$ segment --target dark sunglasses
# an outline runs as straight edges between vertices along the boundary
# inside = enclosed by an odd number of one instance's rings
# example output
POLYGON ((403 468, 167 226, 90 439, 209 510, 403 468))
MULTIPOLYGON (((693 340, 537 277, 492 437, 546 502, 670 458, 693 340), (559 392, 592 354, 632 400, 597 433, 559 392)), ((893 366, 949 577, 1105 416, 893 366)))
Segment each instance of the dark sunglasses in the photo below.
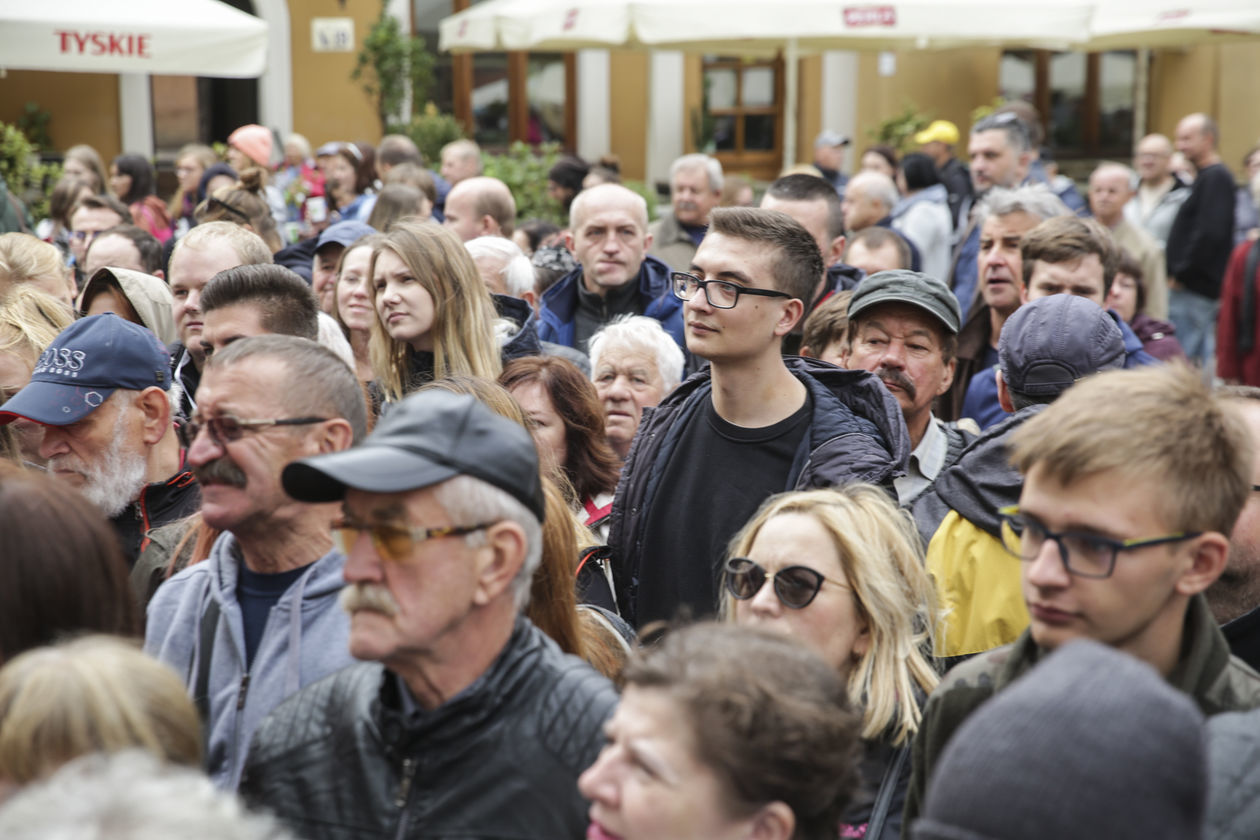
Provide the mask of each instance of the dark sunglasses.
POLYGON ((758 593, 769 579, 772 583, 775 594, 784 606, 793 609, 801 609, 809 605, 817 595, 824 583, 830 583, 850 590, 850 585, 827 578, 816 570, 805 566, 789 566, 771 574, 749 558, 730 558, 725 565, 725 586, 732 597, 738 600, 749 600, 758 593))

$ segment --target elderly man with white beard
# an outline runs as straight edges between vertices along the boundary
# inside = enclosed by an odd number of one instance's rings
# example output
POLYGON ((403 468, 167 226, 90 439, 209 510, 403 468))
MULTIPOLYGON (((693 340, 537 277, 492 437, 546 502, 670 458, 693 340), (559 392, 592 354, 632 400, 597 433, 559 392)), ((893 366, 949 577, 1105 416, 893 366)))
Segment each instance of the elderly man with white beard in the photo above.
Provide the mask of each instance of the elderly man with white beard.
POLYGON ((133 564, 144 546, 147 530, 189 516, 200 507, 200 491, 194 476, 184 468, 182 455, 171 416, 169 354, 151 331, 111 313, 82 319, 65 328, 39 358, 28 385, 2 406, 0 422, 31 422, 44 427, 39 455, 47 460, 50 474, 76 487, 109 518, 117 530, 127 559, 133 564))

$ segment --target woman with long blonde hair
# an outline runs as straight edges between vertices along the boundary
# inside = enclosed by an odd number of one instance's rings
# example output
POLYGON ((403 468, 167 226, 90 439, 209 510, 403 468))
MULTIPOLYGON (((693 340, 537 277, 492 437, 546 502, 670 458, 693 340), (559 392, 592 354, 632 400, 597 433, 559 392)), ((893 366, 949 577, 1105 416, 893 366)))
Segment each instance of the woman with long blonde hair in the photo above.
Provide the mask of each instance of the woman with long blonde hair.
POLYGON ((796 638, 836 668, 847 684, 849 699, 861 716, 861 735, 867 752, 862 767, 867 796, 860 796, 846 814, 841 836, 888 840, 899 836, 901 811, 910 776, 909 745, 921 722, 921 705, 939 680, 927 654, 935 618, 934 591, 924 565, 919 539, 910 518, 881 490, 869 484, 830 489, 790 492, 770 497, 731 542, 724 573, 721 610, 724 617, 737 624, 764 627, 796 638))
POLYGON ((429 381, 451 375, 470 375, 495 380, 502 368, 493 326, 496 316, 493 302, 463 243, 451 232, 431 222, 402 220, 372 248, 371 272, 376 319, 372 324, 369 351, 376 380, 388 401, 396 401, 429 381))

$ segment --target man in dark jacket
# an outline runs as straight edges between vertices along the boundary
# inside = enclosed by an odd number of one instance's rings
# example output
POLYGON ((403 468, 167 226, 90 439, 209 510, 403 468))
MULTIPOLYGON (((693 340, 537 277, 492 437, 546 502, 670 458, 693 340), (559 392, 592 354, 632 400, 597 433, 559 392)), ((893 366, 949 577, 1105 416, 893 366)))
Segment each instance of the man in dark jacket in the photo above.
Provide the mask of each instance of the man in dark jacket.
POLYGON ((1177 336, 1190 361, 1206 367, 1214 355, 1216 321, 1222 282, 1233 245, 1235 186, 1232 174, 1222 162, 1217 150, 1218 132, 1215 122, 1205 114, 1193 114, 1181 119, 1176 131, 1176 147, 1196 168, 1197 174, 1189 195, 1178 210, 1166 244, 1167 275, 1169 284, 1169 318, 1175 326, 1177 336))
POLYGON ((715 209, 710 229, 695 256, 691 273, 674 274, 674 292, 685 304, 687 349, 711 365, 685 382, 650 414, 645 411, 617 490, 610 539, 624 616, 637 625, 675 617, 681 609, 696 615, 713 614, 727 542, 768 496, 784 490, 866 481, 887 486, 906 469, 910 446, 900 406, 873 375, 781 355, 782 341, 800 319, 823 271, 817 243, 799 223, 778 211, 741 208, 715 209))
MULTIPOLYGON (((1213 615, 1219 623, 1233 653, 1255 668, 1260 669, 1260 492, 1252 491, 1232 532, 1229 561, 1225 571, 1206 593, 1213 615)), ((1254 441, 1260 446, 1260 387, 1234 386, 1221 389, 1221 394, 1231 399, 1246 423, 1254 441)), ((1253 487, 1260 486, 1260 457, 1255 457, 1251 472, 1253 487)))
POLYGON ((242 788, 248 798, 276 813, 296 834, 313 840, 360 837, 580 838, 587 824, 586 804, 577 790, 576 779, 603 746, 602 726, 617 701, 611 684, 580 660, 566 655, 522 614, 541 555, 544 503, 536 450, 529 432, 468 396, 430 390, 411 395, 389 412, 361 446, 348 451, 305 458, 287 466, 282 478, 289 494, 309 502, 342 501, 343 517, 333 527, 347 554, 342 604, 351 614, 350 653, 364 661, 304 690, 276 710, 255 733, 242 788))
POLYGON ((656 318, 678 343, 683 343, 682 306, 669 292, 669 266, 646 253, 652 242, 646 204, 641 196, 617 184, 603 184, 580 193, 570 207, 570 230, 565 233, 567 245, 576 257, 580 267, 559 280, 542 295, 538 339, 586 351, 589 338, 608 322, 625 313, 656 318))
POLYGON ((133 565, 144 545, 147 530, 195 513, 200 503, 199 485, 184 467, 183 456, 172 420, 172 408, 168 395, 171 385, 168 353, 151 331, 111 313, 78 320, 62 331, 35 364, 30 383, 3 405, 0 424, 19 419, 42 425, 44 434, 39 449, 51 474, 77 488, 110 519, 118 533, 127 561, 133 565))
POLYGON ((903 826, 913 826, 933 771, 950 737, 979 705, 1032 668, 1048 653, 1080 637, 1100 642, 1142 660, 1195 701, 1205 716, 1260 707, 1260 675, 1231 655, 1202 594, 1226 568, 1230 533, 1251 489, 1251 438, 1239 416, 1184 366, 1155 366, 1101 373, 1075 385, 1011 436, 1011 461, 1025 477, 1018 507, 1003 510, 1002 541, 1022 571, 1022 589, 1031 624, 1015 643, 958 665, 929 699, 912 749, 912 777, 903 826))

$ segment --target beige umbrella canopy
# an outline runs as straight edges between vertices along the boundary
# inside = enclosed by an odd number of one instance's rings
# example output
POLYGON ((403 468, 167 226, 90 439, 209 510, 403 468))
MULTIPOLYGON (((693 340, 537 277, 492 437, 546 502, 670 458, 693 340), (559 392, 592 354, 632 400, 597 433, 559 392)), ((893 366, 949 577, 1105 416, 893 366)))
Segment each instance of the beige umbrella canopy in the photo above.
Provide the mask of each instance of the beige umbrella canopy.
POLYGON ((848 3, 832 0, 570 0, 490 0, 441 21, 439 49, 455 52, 522 50, 567 51, 589 48, 664 49, 723 55, 764 56, 782 53, 785 60, 784 166, 794 162, 798 79, 796 58, 800 55, 838 49, 879 50, 1012 45, 1064 49, 1083 37, 1092 7, 1091 0, 898 0, 892 2, 848 3))

